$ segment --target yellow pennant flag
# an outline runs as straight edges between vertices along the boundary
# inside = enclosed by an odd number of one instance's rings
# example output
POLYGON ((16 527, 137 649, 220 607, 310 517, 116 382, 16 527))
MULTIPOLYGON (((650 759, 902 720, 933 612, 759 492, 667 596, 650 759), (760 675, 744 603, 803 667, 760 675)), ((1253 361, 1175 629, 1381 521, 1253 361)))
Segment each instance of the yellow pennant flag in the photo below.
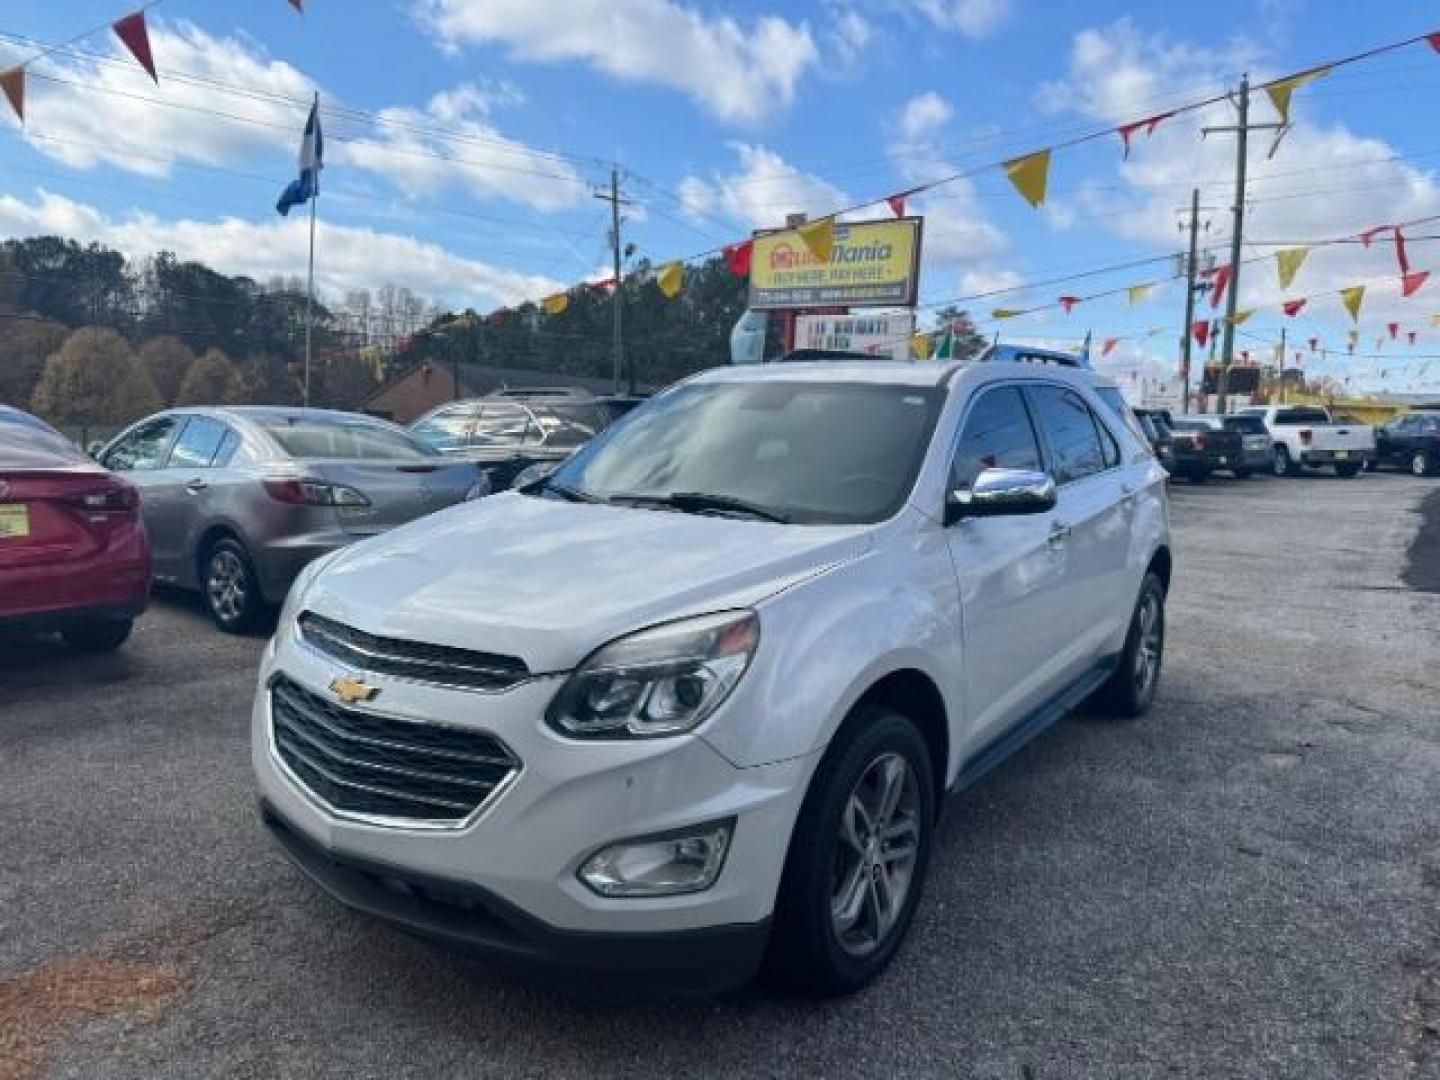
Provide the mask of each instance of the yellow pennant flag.
POLYGON ((1251 317, 1255 312, 1254 308, 1236 310, 1233 316, 1227 317, 1227 321, 1236 326, 1241 325, 1251 317))
POLYGON ((1329 68, 1325 67, 1277 81, 1264 88, 1283 124, 1289 124, 1289 110, 1293 91, 1329 73, 1329 68))
POLYGON ((798 227, 798 234, 805 246, 816 259, 827 264, 830 260, 834 242, 834 218, 827 218, 798 227))
POLYGON ((1433 327, 1440 327, 1440 314, 1435 314, 1430 317, 1430 325, 1433 327))
POLYGON ((1277 251, 1276 256, 1280 288, 1285 289, 1289 288, 1310 250, 1307 246, 1277 251))
POLYGON ((0 72, 0 86, 20 121, 24 122, 25 70, 23 66, 16 66, 0 72))
POLYGON ((568 293, 559 293, 547 297, 542 300, 542 305, 549 314, 556 315, 563 313, 567 309, 569 302, 569 298, 568 293))
POLYGON ((996 308, 991 311, 991 318, 998 320, 1014 318, 1024 314, 1024 311, 1017 309, 996 308))
POLYGON ((919 360, 926 360, 930 358, 931 342, 930 337, 923 333, 915 333, 910 339, 910 351, 912 358, 919 360))
POLYGON ((1145 299, 1154 287, 1154 282, 1132 286, 1126 289, 1127 298, 1129 306, 1134 306, 1145 299))
POLYGON ((661 266, 656 275, 656 282, 662 293, 668 298, 673 298, 678 294, 683 284, 684 266, 681 261, 674 261, 661 266))
POLYGON ((1358 319, 1366 288, 1363 284, 1340 290, 1340 295, 1344 306, 1354 322, 1358 322, 1358 319))
POLYGON ((1043 204, 1045 198, 1051 150, 1047 149, 1004 162, 1003 166, 1009 178, 1021 195, 1035 208, 1043 204))

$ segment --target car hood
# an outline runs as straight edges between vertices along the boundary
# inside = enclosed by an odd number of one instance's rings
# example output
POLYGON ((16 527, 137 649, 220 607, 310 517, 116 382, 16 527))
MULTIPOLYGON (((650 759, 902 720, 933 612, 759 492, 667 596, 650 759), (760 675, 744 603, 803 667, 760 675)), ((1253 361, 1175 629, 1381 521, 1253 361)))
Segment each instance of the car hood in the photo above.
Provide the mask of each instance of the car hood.
POLYGON ((873 526, 800 526, 668 511, 563 502, 508 492, 449 509, 350 547, 335 556, 307 586, 297 605, 374 634, 521 657, 534 673, 569 671, 598 647, 619 635, 686 615, 750 606, 781 590, 865 553, 873 526))

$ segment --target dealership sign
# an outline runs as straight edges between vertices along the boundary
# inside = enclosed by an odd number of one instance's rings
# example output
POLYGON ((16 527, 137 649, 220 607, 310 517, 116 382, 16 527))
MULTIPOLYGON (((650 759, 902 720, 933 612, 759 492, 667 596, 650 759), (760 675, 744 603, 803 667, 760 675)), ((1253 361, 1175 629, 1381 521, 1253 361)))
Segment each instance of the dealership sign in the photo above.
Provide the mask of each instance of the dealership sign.
POLYGON ((858 353, 901 360, 910 359, 910 343, 914 327, 914 315, 912 311, 877 315, 801 315, 796 318, 795 345, 796 350, 814 349, 858 353))
POLYGON ((828 307, 914 306, 917 294, 922 218, 916 217, 867 222, 837 223, 829 262, 820 261, 793 230, 756 233, 751 260, 749 307, 756 310, 828 307))

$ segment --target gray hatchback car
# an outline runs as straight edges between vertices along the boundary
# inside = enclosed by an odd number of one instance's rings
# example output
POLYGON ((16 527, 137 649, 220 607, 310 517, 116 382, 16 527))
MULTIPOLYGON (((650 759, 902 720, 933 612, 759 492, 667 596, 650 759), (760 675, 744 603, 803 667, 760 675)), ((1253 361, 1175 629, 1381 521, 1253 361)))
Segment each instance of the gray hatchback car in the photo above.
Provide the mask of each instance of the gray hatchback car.
POLYGON ((473 463, 449 461, 396 425, 363 415, 325 410, 271 407, 177 408, 140 420, 111 441, 97 456, 102 464, 137 484, 142 493, 142 515, 152 548, 155 579, 201 592, 212 617, 222 630, 239 633, 256 627, 268 607, 282 601, 293 579, 309 561, 332 550, 490 490, 473 463))

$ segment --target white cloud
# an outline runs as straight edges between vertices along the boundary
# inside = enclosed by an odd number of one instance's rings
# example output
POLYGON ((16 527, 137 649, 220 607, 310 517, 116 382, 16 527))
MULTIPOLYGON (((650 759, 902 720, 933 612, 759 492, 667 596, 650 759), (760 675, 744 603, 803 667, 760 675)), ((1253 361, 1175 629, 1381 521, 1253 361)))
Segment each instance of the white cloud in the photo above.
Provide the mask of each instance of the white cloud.
POLYGON ((813 216, 822 216, 852 201, 842 191, 823 179, 798 169, 773 151, 758 145, 737 142, 733 147, 739 159, 739 171, 715 175, 707 180, 692 175, 685 178, 678 188, 683 207, 692 218, 721 215, 753 228, 782 226, 787 212, 803 212, 813 216))
POLYGON ((933 134, 936 129, 949 122, 953 115, 953 107, 936 91, 928 91, 909 99, 901 113, 899 128, 901 137, 906 141, 913 142, 933 134))
MULTIPOLYGON (((167 221, 143 212, 114 219, 91 206, 40 189, 32 203, 10 195, 0 196, 0 238, 57 234, 84 242, 99 242, 117 248, 133 258, 143 258, 166 249, 184 260, 200 260, 221 273, 246 275, 262 282, 277 276, 293 277, 307 263, 308 223, 300 218, 272 219, 260 224, 233 218, 205 221, 187 219, 167 221)), ((457 305, 473 305, 481 310, 546 295, 564 286, 543 276, 520 273, 458 256, 435 244, 400 235, 322 222, 317 229, 316 288, 334 298, 356 288, 374 287, 385 281, 400 281, 419 294, 457 305)))
POLYGON ((801 77, 819 62, 819 52, 808 25, 766 15, 745 26, 731 17, 710 17, 672 0, 419 0, 416 13, 444 47, 453 50, 467 44, 495 43, 505 45, 516 59, 539 62, 583 61, 616 78, 669 86, 685 93, 725 121, 755 123, 793 104, 801 77))
POLYGON ((1014 0, 909 0, 915 10, 942 29, 957 31, 971 38, 978 39, 988 36, 1009 20, 1013 12, 1014 0))
MULTIPOLYGON (((301 70, 266 55, 248 42, 212 35, 186 22, 172 26, 156 21, 149 27, 152 45, 163 66, 158 86, 113 43, 114 61, 52 56, 33 66, 27 108, 30 123, 19 132, 38 152, 72 167, 86 169, 104 165, 151 177, 167 177, 176 162, 233 168, 280 155, 293 162, 305 115, 304 101, 320 88, 323 108, 336 100, 301 70), (253 88, 253 93, 238 93, 232 87, 253 88)), ((547 211, 584 199, 584 183, 569 163, 503 135, 489 119, 495 110, 524 101, 512 84, 468 82, 434 96, 424 109, 397 107, 381 110, 382 123, 371 126, 348 121, 327 123, 327 164, 352 166, 370 172, 413 196, 452 186, 481 199, 503 197, 547 211)), ((20 127, 7 108, 0 123, 20 127)))
POLYGON ((835 13, 829 31, 829 50, 838 62, 837 66, 843 70, 851 69, 860 61, 864 52, 877 39, 877 33, 873 24, 853 8, 842 8, 835 13))

